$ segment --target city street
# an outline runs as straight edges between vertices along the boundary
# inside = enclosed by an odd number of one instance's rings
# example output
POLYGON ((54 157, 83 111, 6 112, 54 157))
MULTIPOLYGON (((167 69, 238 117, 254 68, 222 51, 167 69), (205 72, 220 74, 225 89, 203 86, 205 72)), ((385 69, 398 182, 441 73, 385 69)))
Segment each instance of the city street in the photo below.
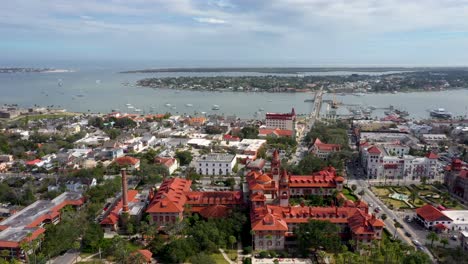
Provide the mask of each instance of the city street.
MULTIPOLYGON (((409 225, 404 219, 404 215, 399 214, 390 209, 377 197, 370 191, 368 183, 364 180, 355 180, 352 179, 347 182, 348 186, 355 184, 358 188, 357 190, 363 189, 365 193, 362 198, 366 203, 374 205, 368 209, 373 211, 378 205, 381 209, 381 214, 385 213, 387 215, 387 219, 385 220, 386 228, 390 234, 395 234, 397 238, 407 243, 407 244, 415 246, 412 241, 417 240, 423 245, 427 244, 426 233, 419 231, 413 226, 414 224, 409 225), (402 225, 402 228, 395 228, 395 223, 394 218, 402 225), (405 235, 405 231, 411 235, 411 238, 405 235)), ((423 246, 419 248, 430 256, 433 261, 434 258, 427 248, 423 246)))

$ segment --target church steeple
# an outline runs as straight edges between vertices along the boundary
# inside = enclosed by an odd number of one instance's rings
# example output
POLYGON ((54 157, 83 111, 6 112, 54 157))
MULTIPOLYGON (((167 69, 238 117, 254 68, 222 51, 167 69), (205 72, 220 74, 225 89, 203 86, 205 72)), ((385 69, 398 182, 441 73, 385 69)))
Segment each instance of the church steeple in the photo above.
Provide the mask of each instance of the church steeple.
POLYGON ((289 206, 289 199, 290 195, 289 184, 289 176, 286 170, 283 170, 279 184, 279 192, 280 206, 285 207, 289 206))
POLYGON ((272 156, 271 167, 271 172, 273 177, 272 177, 275 182, 279 182, 280 176, 280 171, 281 163, 278 150, 276 149, 275 149, 272 156))

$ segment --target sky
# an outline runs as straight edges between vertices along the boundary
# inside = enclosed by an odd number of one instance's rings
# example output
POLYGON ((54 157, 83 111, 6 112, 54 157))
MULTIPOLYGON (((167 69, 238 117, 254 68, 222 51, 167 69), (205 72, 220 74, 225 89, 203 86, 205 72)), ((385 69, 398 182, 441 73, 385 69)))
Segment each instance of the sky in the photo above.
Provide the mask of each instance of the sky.
POLYGON ((0 63, 54 61, 149 61, 170 62, 174 65, 257 66, 354 66, 359 65, 398 66, 468 66, 468 0, 237 0, 17 0, 11 1, 3 0, 0 9, 0 63))

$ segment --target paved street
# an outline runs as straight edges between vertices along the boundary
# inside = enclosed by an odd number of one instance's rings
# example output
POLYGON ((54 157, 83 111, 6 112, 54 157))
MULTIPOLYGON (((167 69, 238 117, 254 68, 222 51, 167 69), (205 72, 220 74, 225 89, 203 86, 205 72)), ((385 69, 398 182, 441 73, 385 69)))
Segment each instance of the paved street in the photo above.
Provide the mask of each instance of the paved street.
MULTIPOLYGON (((358 190, 360 189, 364 190, 365 194, 362 199, 368 203, 374 205, 368 210, 374 210, 378 205, 382 209, 381 213, 385 213, 387 215, 387 219, 385 220, 386 228, 390 234, 395 234, 397 238, 405 242, 410 245, 414 245, 412 240, 416 239, 423 245, 427 243, 426 238, 426 233, 419 231, 413 227, 414 224, 409 225, 402 217, 404 215, 400 215, 387 207, 384 203, 369 190, 369 186, 366 180, 358 180, 352 179, 347 181, 349 186, 355 184, 358 186, 358 190), (394 218, 402 225, 402 228, 395 228, 394 218), (411 239, 405 235, 405 231, 411 235, 411 239)), ((434 258, 426 247, 421 247, 421 249, 429 255, 434 262, 434 258)))

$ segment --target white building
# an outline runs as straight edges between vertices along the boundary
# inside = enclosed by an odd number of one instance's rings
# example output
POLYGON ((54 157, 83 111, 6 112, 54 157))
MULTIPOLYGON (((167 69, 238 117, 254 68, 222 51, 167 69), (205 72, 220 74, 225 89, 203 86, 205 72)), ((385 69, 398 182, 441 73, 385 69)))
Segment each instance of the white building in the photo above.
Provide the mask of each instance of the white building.
POLYGON ((438 156, 433 153, 430 153, 424 157, 418 157, 407 155, 409 152, 409 147, 396 145, 377 146, 372 146, 361 148, 361 161, 368 179, 388 179, 392 180, 401 179, 406 179, 413 180, 425 177, 430 180, 440 179, 442 169, 441 165, 438 161, 438 156))
POLYGON ((265 124, 267 129, 275 129, 277 128, 283 130, 290 130, 295 131, 295 126, 296 116, 294 108, 293 107, 291 113, 266 113, 266 122, 265 124))
POLYGON ((204 175, 229 175, 234 174, 232 170, 236 163, 235 155, 227 154, 212 153, 198 157, 195 161, 195 166, 198 173, 204 175))
POLYGON ((450 230, 461 231, 468 231, 468 210, 442 210, 444 211, 440 211, 446 216, 453 220, 452 221, 448 226, 450 230))

